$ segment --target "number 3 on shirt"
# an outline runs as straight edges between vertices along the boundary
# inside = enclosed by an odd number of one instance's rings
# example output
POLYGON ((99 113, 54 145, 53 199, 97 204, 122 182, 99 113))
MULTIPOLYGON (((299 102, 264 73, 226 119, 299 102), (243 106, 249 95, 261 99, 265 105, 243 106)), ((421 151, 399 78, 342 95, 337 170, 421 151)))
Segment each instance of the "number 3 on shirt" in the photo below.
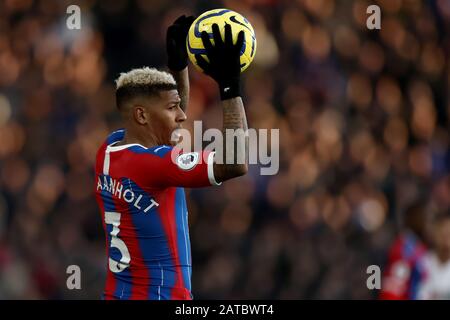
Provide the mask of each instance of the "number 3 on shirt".
POLYGON ((105 212, 105 223, 114 226, 110 234, 111 236, 111 248, 116 248, 120 251, 121 257, 120 261, 113 260, 110 256, 109 259, 109 268, 112 272, 117 273, 121 272, 129 266, 130 260, 130 256, 129 251, 124 241, 119 238, 118 235, 120 231, 119 227, 120 225, 120 221, 121 215, 117 212, 105 212))

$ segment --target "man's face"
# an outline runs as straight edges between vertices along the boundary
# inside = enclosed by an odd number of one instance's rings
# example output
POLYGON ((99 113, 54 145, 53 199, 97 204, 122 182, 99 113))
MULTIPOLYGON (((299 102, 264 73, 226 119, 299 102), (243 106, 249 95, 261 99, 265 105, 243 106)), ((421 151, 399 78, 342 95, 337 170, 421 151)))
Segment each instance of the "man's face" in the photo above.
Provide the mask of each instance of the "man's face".
POLYGON ((162 91, 159 93, 159 97, 153 98, 146 108, 149 116, 149 129, 151 133, 156 139, 158 144, 175 145, 178 141, 171 141, 173 131, 182 127, 182 123, 187 119, 186 115, 180 107, 180 99, 177 90, 171 90, 169 91, 162 91))

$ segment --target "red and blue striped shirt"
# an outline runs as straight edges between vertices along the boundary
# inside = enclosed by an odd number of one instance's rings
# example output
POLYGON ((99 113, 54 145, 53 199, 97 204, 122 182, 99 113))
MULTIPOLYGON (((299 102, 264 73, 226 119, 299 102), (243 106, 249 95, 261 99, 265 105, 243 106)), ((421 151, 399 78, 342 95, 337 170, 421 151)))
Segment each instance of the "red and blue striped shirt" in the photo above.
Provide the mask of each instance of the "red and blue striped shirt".
POLYGON ((123 139, 125 134, 125 130, 119 130, 112 133, 98 150, 95 171, 95 188, 96 198, 101 212, 106 238, 106 251, 108 259, 106 282, 103 299, 149 299, 153 300, 172 299, 192 299, 191 286, 192 265, 187 208, 184 187, 202 187, 219 184, 214 180, 213 167, 213 153, 206 152, 200 153, 195 152, 185 153, 176 148, 165 145, 148 148, 138 144, 115 145, 123 139))

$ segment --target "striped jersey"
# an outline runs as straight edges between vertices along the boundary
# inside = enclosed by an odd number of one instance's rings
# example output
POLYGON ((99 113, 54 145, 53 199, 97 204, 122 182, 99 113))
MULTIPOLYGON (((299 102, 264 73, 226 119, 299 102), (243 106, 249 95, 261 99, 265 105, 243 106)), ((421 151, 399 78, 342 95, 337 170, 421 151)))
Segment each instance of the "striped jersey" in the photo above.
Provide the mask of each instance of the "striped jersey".
POLYGON ((189 234, 188 217, 184 187, 202 187, 219 184, 215 181, 213 170, 213 154, 205 151, 200 153, 195 152, 185 153, 175 147, 164 145, 147 148, 138 144, 117 145, 125 136, 125 130, 118 130, 109 135, 107 139, 97 152, 95 171, 95 189, 96 199, 100 209, 106 238, 107 268, 106 282, 103 295, 103 299, 149 299, 153 300, 172 299, 182 300, 192 299, 191 286, 192 262, 189 234))
POLYGON ((422 262, 427 250, 425 246, 416 235, 411 232, 407 231, 398 236, 390 248, 388 260, 383 277, 382 286, 379 298, 383 300, 416 300, 420 284, 427 275, 422 262))

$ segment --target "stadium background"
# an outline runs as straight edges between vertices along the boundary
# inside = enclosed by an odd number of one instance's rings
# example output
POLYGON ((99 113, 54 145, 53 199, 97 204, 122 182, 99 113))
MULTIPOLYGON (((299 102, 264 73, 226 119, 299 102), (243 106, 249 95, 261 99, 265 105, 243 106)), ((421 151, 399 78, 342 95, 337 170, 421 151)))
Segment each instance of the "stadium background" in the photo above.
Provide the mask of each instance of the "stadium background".
MULTIPOLYGON (((245 102, 250 128, 280 128, 280 170, 277 176, 259 176, 259 167, 253 166, 246 177, 227 182, 221 187, 188 191, 193 259, 193 292, 195 298, 367 299, 376 298, 377 292, 368 290, 366 268, 372 264, 383 266, 389 246, 396 234, 403 209, 414 199, 424 198, 433 210, 444 211, 450 208, 450 103, 449 98, 450 1, 391 0, 377 1, 327 0, 153 1, 59 1, 1 0, 0 8, 0 299, 99 299, 104 282, 105 270, 104 234, 93 194, 93 163, 96 150, 109 131, 119 126, 114 104, 114 80, 120 72, 145 65, 161 67, 165 65, 165 29, 180 14, 199 14, 209 9, 224 7, 240 12, 248 18, 256 30, 258 49, 254 63, 244 75, 245 102), (366 7, 371 4, 381 5, 383 26, 379 32, 366 29, 366 7), (72 264, 80 265, 82 273, 82 290, 69 291, 66 287, 66 267, 72 264), (66 7, 75 3, 82 8, 82 30, 66 29, 66 7)), ((221 113, 215 83, 191 68, 191 100, 188 112, 189 121, 204 120, 203 128, 221 127, 221 113)))

